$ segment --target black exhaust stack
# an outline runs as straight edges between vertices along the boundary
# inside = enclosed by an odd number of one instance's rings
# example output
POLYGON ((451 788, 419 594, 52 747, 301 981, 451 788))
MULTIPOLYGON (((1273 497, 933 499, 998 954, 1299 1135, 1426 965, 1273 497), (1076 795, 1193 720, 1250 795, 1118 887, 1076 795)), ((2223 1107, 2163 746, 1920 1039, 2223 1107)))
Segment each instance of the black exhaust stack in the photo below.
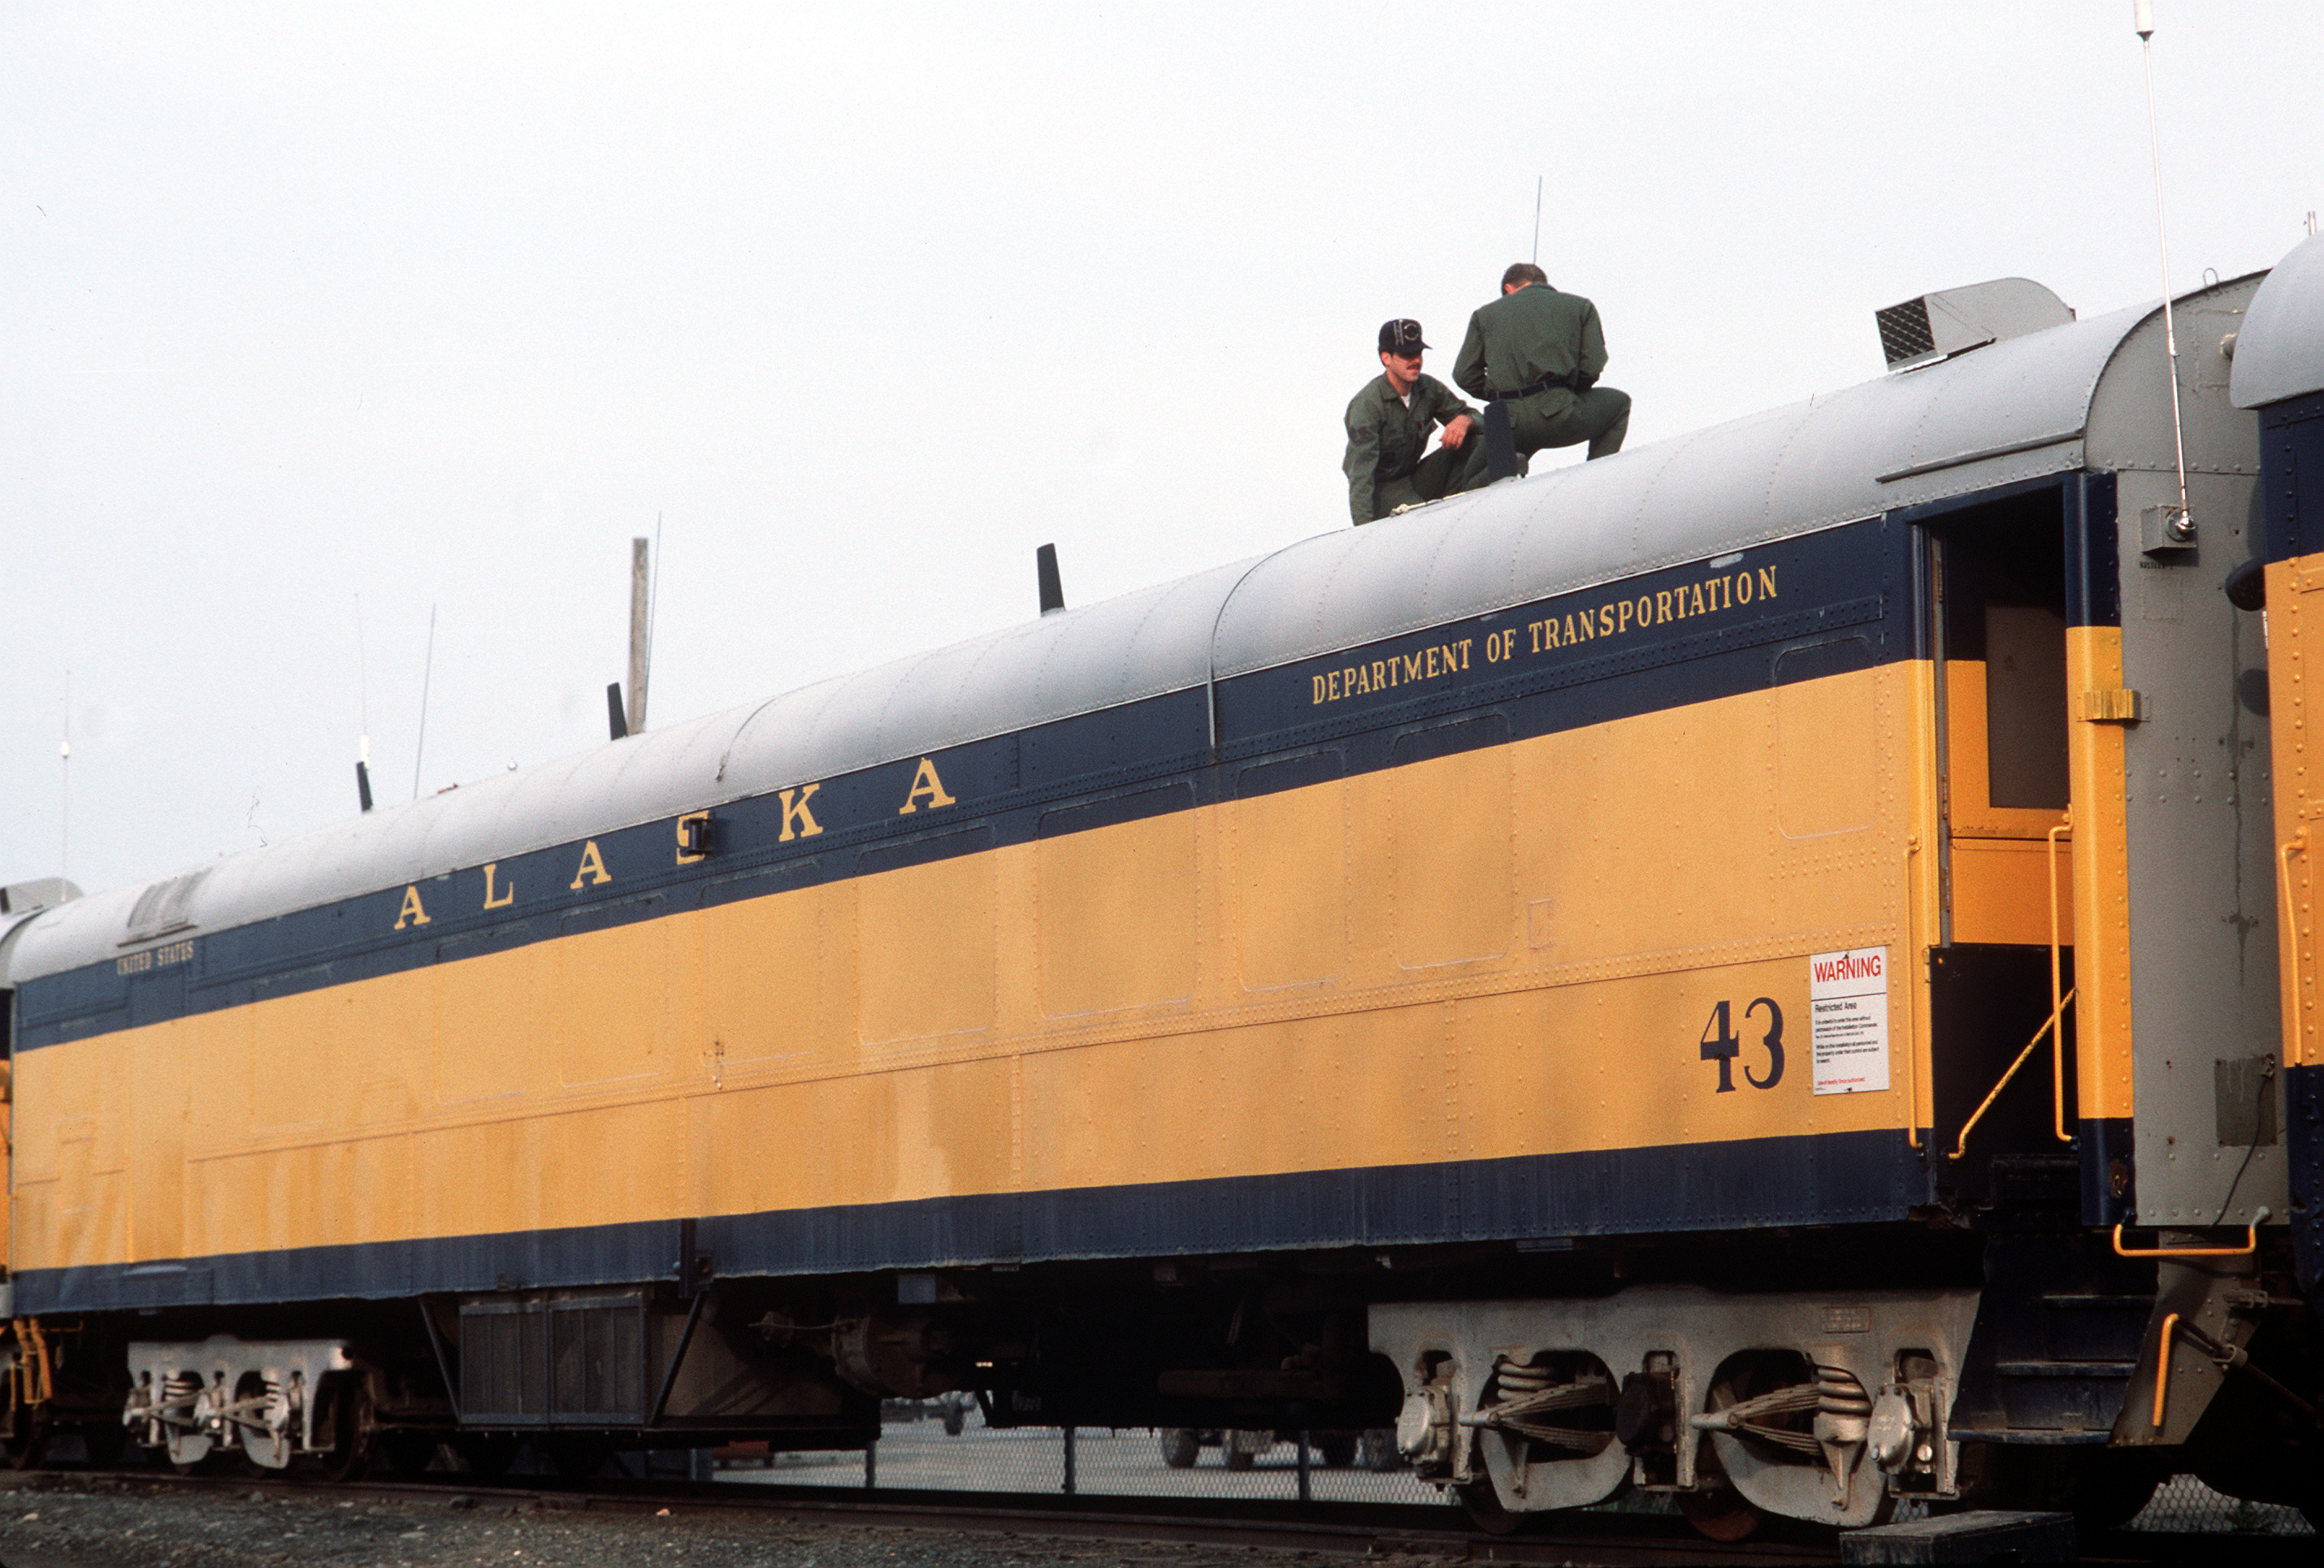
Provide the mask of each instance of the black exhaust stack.
POLYGON ((1040 613, 1045 615, 1064 610, 1065 605, 1056 549, 1053 543, 1041 545, 1037 550, 1037 566, 1040 613))
POLYGON ((616 742, 628 736, 628 730, 620 682, 608 684, 606 694, 610 739, 616 742))

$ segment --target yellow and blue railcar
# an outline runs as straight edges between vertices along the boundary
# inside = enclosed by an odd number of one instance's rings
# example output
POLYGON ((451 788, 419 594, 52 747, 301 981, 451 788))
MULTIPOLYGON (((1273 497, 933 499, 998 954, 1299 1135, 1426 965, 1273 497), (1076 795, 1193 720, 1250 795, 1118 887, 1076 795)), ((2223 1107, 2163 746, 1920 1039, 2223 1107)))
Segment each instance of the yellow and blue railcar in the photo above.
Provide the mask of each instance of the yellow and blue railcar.
POLYGON ((2166 1300, 2206 1342, 2301 1376, 2306 1315, 2235 1302, 2292 1300, 2282 1112, 2267 649, 2216 580, 2255 550, 2258 420, 2228 400, 2227 340, 2260 281, 2245 278, 2177 300, 2179 425, 2157 311, 2082 320, 2020 280, 1927 298, 1881 314, 1891 372, 1865 386, 1292 548, 40 914, 8 953, 16 1110, 11 1246, 18 1453, 43 1419, 116 1422, 184 1463, 230 1442, 263 1463, 409 1458, 448 1436, 489 1464, 521 1434, 582 1460, 610 1441, 681 1445, 743 1434, 816 1447, 871 1439, 880 1397, 974 1388, 996 1422, 1397 1427, 1406 1457, 1493 1518, 1661 1487, 1720 1532, 1769 1512, 1861 1525, 1913 1493, 2119 1506, 2171 1453, 2288 1453, 2283 1437, 2201 1427, 2229 1376, 2208 1352, 2161 1368, 2166 1300), (102 1348, 108 1376, 57 1393, 32 1333, 102 1348))

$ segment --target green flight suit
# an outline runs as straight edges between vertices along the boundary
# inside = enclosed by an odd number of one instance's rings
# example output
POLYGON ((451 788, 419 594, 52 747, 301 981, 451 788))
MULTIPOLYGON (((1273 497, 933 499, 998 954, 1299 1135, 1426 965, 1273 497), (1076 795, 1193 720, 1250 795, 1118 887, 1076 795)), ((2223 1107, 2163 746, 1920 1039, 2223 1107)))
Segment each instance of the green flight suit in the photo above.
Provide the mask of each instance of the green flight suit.
POLYGON ((1486 474, 1480 429, 1472 429, 1463 445, 1423 456, 1432 429, 1462 416, 1477 421, 1479 413, 1440 381, 1423 374, 1416 379, 1406 405, 1382 374, 1360 390, 1348 406, 1345 418, 1348 443, 1342 466, 1349 481, 1352 521, 1360 526, 1389 513, 1397 507, 1433 501, 1483 484, 1486 474))
POLYGON ((1516 447, 1521 457, 1539 449, 1588 441, 1591 459, 1618 451, 1626 433, 1630 400, 1627 393, 1595 384, 1609 360, 1595 306, 1587 299, 1536 283, 1491 301, 1473 313, 1452 373, 1457 385, 1486 401, 1507 399, 1516 447), (1506 395, 1545 382, 1552 383, 1519 399, 1506 395))

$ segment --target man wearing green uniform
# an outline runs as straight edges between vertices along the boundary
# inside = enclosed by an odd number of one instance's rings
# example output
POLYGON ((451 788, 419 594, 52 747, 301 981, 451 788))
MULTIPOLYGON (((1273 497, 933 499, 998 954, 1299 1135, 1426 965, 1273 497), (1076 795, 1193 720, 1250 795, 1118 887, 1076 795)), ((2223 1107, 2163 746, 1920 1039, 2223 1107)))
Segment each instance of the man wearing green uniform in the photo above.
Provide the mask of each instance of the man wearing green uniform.
POLYGON ((1420 373, 1425 345, 1417 321, 1400 319, 1384 323, 1379 335, 1382 373, 1357 393, 1345 412, 1348 443, 1342 466, 1350 483, 1350 506, 1355 524, 1366 524, 1402 506, 1416 505, 1477 486, 1486 478, 1481 441, 1473 438, 1477 412, 1438 380, 1420 373), (1438 424, 1444 426, 1440 447, 1424 457, 1428 434, 1438 424))
MULTIPOLYGON (((1522 458, 1539 449, 1588 442, 1591 460, 1618 452, 1625 438, 1631 401, 1627 393, 1595 384, 1608 360, 1599 315, 1590 300, 1554 290, 1539 267, 1518 263, 1504 272, 1501 298, 1474 311, 1453 369, 1454 383, 1475 397, 1504 406, 1517 456, 1522 458)), ((1499 420, 1489 406, 1487 419, 1499 420)))

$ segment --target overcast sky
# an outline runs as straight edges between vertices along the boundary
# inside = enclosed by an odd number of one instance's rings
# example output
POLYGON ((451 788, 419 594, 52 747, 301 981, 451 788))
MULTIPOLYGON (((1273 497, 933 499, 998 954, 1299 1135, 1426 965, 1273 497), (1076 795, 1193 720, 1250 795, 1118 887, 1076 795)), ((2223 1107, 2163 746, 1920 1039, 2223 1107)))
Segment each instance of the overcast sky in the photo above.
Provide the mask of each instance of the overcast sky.
MULTIPOLYGON (((2040 3, 925 6, 15 4, 0 27, 0 883, 58 873, 69 673, 69 874, 90 890, 153 877, 352 815, 354 747, 366 726, 382 798, 473 779, 604 742, 604 684, 624 676, 629 539, 663 530, 650 724, 701 715, 1032 615, 1035 546, 1056 542, 1069 602, 1099 599, 1347 525, 1341 413, 1370 375, 1382 318, 1419 318, 1446 376, 1467 315, 1533 245, 1536 178, 1545 180, 1539 259, 1554 282, 1598 301, 1637 446, 1879 374, 1873 310, 1926 290, 2023 273, 2092 314, 2159 293, 2143 79, 2130 0, 2040 3), (423 755, 417 759, 430 608, 437 621, 423 755)), ((2175 281, 2270 266, 2324 204, 2324 9, 2310 0, 2160 0, 2154 57, 2175 281)))

